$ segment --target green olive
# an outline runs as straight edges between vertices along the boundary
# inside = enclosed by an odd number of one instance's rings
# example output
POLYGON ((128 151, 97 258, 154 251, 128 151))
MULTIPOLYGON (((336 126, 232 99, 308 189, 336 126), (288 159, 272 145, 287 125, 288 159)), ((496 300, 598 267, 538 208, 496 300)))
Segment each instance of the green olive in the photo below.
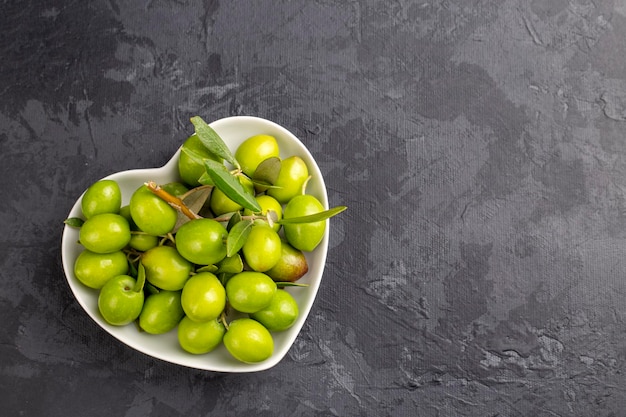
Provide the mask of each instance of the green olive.
POLYGON ((89 218, 97 214, 108 213, 118 214, 121 207, 121 191, 117 182, 110 180, 100 180, 89 187, 83 196, 81 202, 81 207, 83 215, 87 218, 89 218))
POLYGON ((125 205, 120 208, 119 214, 127 220, 129 224, 130 230, 134 231, 138 230, 137 226, 136 225, 132 219, 132 217, 130 213, 130 207, 129 205, 125 205))
POLYGON ((144 299, 144 294, 143 290, 135 291, 136 280, 129 275, 120 275, 109 280, 101 289, 98 296, 98 308, 105 321, 112 325, 121 326, 128 324, 137 319, 140 314, 143 307, 144 299))
POLYGON ((118 251, 122 249, 129 243, 131 236, 129 225, 125 218, 118 214, 106 213, 95 215, 85 221, 80 229, 79 236, 80 243, 87 249, 93 252, 100 253, 109 253, 118 251))
POLYGON ((189 191, 189 188, 183 184, 179 182, 172 182, 161 185, 162 189, 171 195, 178 197, 180 197, 185 194, 189 191))
POLYGON ((189 221, 181 226, 176 233, 176 247, 178 251, 184 258, 193 263, 200 265, 212 265, 222 260, 226 255, 226 247, 225 240, 228 234, 223 225, 213 219, 203 218, 189 221))
POLYGON ((141 329, 150 334, 161 334, 166 333, 175 328, 184 316, 184 312, 181 303, 181 291, 168 291, 162 290, 157 293, 151 295, 146 298, 144 302, 143 308, 140 314, 138 323, 141 329))
MULTIPOLYGON (((193 187, 201 185, 198 181, 205 172, 205 166, 193 159, 182 150, 181 151, 178 163, 178 168, 179 174, 183 182, 193 187)), ((194 134, 185 141, 182 146, 183 149, 189 149, 200 156, 209 159, 218 160, 220 159, 206 149, 196 134, 194 134)))
MULTIPOLYGON (((284 224, 283 227, 286 239, 294 247, 303 251, 310 251, 314 250, 323 238, 326 230, 326 221, 317 221, 319 222, 288 224, 284 224)), ((315 214, 324 211, 323 204, 313 196, 304 194, 297 196, 291 199, 283 211, 283 218, 285 219, 315 214)))
POLYGON ((177 211, 165 201, 153 193, 144 185, 137 189, 130 198, 130 212, 133 220, 140 230, 155 236, 165 235, 172 231, 177 222, 178 216, 177 211))
POLYGON ((243 172, 251 178, 259 164, 270 157, 279 157, 280 153, 279 147, 276 139, 272 136, 264 134, 260 134, 251 137, 245 140, 237 149, 234 156, 241 166, 243 172))
POLYGON ((217 277, 213 274, 209 272, 201 272, 189 278, 184 287, 182 293, 182 306, 185 313, 191 320, 199 322, 204 322, 215 319, 221 314, 225 307, 226 303, 226 296, 224 287, 217 277))
POLYGON ((260 310, 264 308, 269 304, 277 289, 276 283, 267 275, 259 272, 245 271, 231 277, 226 283, 226 295, 231 306, 236 310, 243 313, 252 313, 260 310))
POLYGON ((274 346, 273 338, 270 333, 263 325, 256 321, 249 318, 239 318, 231 322, 227 331, 223 339, 224 344, 229 353, 238 360, 247 363, 255 363, 263 361, 267 359, 273 354, 274 346))
POLYGON ((274 267, 265 272, 269 276, 275 281, 280 282, 293 282, 298 280, 308 272, 308 262, 302 251, 293 247, 287 241, 281 241, 281 257, 274 267))
POLYGON ((178 340, 181 347, 187 352, 194 354, 202 354, 207 353, 215 349, 222 341, 226 330, 224 324, 220 321, 215 319, 204 322, 195 322, 186 316, 180 321, 178 328, 178 340))
POLYGON ((88 250, 84 250, 78 257, 75 262, 74 269, 74 273, 77 279, 85 285, 91 288, 98 289, 102 288, 107 281, 116 276, 127 274, 129 269, 127 257, 122 251, 118 251, 110 253, 101 254, 92 252, 88 250))
POLYGON ((248 266, 254 271, 263 272, 272 268, 279 261, 281 254, 281 240, 277 232, 266 223, 260 222, 253 225, 249 234, 242 248, 244 258, 248 266))
POLYGON ((151 235, 142 233, 132 233, 130 243, 129 241, 129 246, 134 249, 143 252, 147 251, 157 246, 159 242, 159 237, 151 235))
POLYGON ((157 246, 145 252, 141 258, 141 262, 145 269, 146 279, 149 283, 161 289, 171 291, 181 290, 184 286, 192 271, 193 265, 179 254, 176 249, 170 246, 157 246))
POLYGON ((292 327, 298 317, 299 313, 298 304, 290 293, 282 289, 278 289, 268 306, 256 312, 250 314, 250 318, 258 321, 270 331, 282 331, 292 327))
POLYGON ((309 176, 308 168, 306 164, 299 156, 293 156, 282 160, 279 174, 273 185, 278 188, 268 188, 267 194, 275 198, 282 204, 286 204, 290 200, 297 195, 304 194, 303 186, 309 176))

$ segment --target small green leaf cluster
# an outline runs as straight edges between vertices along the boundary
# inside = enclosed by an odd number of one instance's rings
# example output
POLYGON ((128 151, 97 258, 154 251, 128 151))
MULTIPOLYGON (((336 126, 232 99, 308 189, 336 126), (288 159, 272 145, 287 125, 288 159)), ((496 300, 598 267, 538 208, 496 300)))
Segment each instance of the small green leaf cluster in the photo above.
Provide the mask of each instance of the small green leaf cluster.
POLYGON ((180 347, 191 354, 206 354, 222 343, 233 357, 246 363, 266 360, 273 352, 273 333, 293 327, 299 315, 297 302, 286 287, 301 287, 295 291, 306 291, 306 285, 298 282, 309 271, 305 252, 315 250, 321 241, 329 218, 343 211, 345 206, 326 210, 316 198, 306 193, 306 185, 310 177, 305 162, 296 156, 281 160, 276 139, 263 133, 249 138, 233 154, 216 132, 199 117, 193 117, 195 133, 182 144, 178 165, 181 181, 157 185, 147 178, 145 184, 134 191, 128 205, 122 207, 118 183, 110 180, 102 180, 92 185, 82 197, 83 217, 66 219, 66 225, 80 229, 80 242, 85 248, 75 261, 74 275, 83 284, 99 292, 98 306, 102 316, 110 325, 121 326, 134 322, 140 330, 154 335, 176 330, 180 347))

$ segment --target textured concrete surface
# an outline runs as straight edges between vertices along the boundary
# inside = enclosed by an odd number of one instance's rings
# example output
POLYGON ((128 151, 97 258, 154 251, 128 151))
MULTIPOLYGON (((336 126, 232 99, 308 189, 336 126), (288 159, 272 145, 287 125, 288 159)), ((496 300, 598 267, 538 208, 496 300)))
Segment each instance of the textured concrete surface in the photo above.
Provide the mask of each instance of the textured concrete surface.
POLYGON ((626 408, 626 197, 626 3, 616 0, 445 0, 424 1, 352 0, 278 0, 3 1, 0 16, 0 168, 1 175, 0 390, 2 416, 206 416, 210 415, 305 416, 621 416, 626 408), (277 367, 257 374, 223 375, 189 369, 158 361, 125 347, 96 326, 73 299, 59 263, 62 222, 78 195, 94 180, 123 169, 162 166, 190 131, 189 117, 197 113, 208 121, 235 114, 262 116, 282 124, 301 138, 318 160, 326 179, 331 205, 349 205, 348 211, 332 221, 331 248, 323 283, 307 324, 287 357, 277 367))

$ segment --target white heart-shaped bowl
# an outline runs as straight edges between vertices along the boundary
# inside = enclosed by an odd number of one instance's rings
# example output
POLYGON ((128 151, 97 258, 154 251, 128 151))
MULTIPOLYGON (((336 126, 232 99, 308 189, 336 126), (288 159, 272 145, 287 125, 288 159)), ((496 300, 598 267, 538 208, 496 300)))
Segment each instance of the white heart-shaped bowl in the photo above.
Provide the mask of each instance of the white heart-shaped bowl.
MULTIPOLYGON (((300 314, 295 324, 287 330, 273 333, 275 349, 273 355, 263 362, 252 364, 243 363, 234 359, 222 345, 212 352, 201 355, 194 355, 186 352, 179 346, 176 329, 162 335, 153 335, 138 331, 134 324, 118 327, 108 324, 100 315, 97 304, 98 291, 85 286, 74 276, 74 262, 84 248, 78 243, 79 230, 65 225, 61 247, 63 268, 70 287, 76 299, 92 319, 102 328, 123 343, 143 353, 162 360, 189 367, 211 371, 231 373, 261 371, 272 367, 282 360, 296 339, 308 315, 316 297, 324 270, 328 247, 328 226, 322 241, 314 251, 305 254, 310 271, 297 282, 309 284, 305 287, 285 287, 298 302, 300 314)), ((236 116, 218 120, 209 124, 221 137, 233 152, 246 138, 259 134, 267 134, 275 137, 279 145, 282 159, 296 154, 305 161, 312 177, 307 186, 307 194, 312 194, 320 200, 324 207, 328 209, 328 200, 324 181, 318 165, 308 150, 299 139, 286 129, 270 121, 261 118, 245 116, 236 116)), ((116 173, 105 177, 119 182, 123 198, 122 205, 128 204, 130 197, 135 190, 147 181, 154 181, 159 184, 180 181, 177 167, 180 148, 162 168, 130 170, 116 173)), ((74 205, 67 217, 81 217, 81 196, 74 205)))

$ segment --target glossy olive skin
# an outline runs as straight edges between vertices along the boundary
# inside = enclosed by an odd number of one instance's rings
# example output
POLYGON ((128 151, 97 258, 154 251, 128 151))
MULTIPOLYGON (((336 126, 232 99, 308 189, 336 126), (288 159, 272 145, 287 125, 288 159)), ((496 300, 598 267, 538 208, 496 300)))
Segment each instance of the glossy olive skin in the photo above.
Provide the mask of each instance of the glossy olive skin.
POLYGON ((129 205, 125 205, 120 208, 119 214, 127 220, 129 224, 131 231, 134 231, 139 230, 138 229, 133 220, 130 211, 130 207, 129 205))
POLYGON ((226 247, 225 240, 228 234, 225 228, 218 222, 212 219, 206 218, 189 221, 182 225, 178 230, 176 234, 176 247, 178 251, 184 258, 193 263, 200 265, 212 265, 222 260, 226 255, 226 247))
MULTIPOLYGON (((292 224, 284 224, 283 227, 286 239, 292 246, 302 251, 309 252, 315 249, 319 244, 323 238, 326 230, 326 221, 317 221, 319 222, 292 224)), ((314 214, 324 211, 324 206, 314 196, 305 194, 297 196, 291 199, 284 209, 283 214, 284 219, 292 218, 314 214)))
POLYGON ((135 224, 142 231, 155 236, 165 235, 171 231, 176 224, 178 217, 177 211, 162 199, 154 194, 144 185, 137 189, 130 198, 130 213, 135 224))
POLYGON ((282 289, 278 289, 268 306, 261 310, 250 314, 250 318, 260 322, 265 327, 271 331, 283 331, 293 326, 299 315, 299 311, 298 304, 290 293, 282 289))
MULTIPOLYGON (((210 202, 210 207, 215 216, 219 216, 226 213, 230 213, 242 210, 244 208, 239 204, 227 197, 224 192, 217 188, 214 188, 211 193, 210 202)), ((254 185, 249 178, 239 175, 238 179, 241 184, 250 195, 254 196, 254 185)))
POLYGON ((128 262, 126 256, 122 251, 118 251, 110 253, 102 254, 95 253, 85 249, 77 258, 74 265, 74 273, 77 279, 85 285, 91 288, 98 289, 102 288, 107 281, 115 276, 127 274, 129 269, 128 262))
POLYGON ((149 296, 145 299, 144 303, 138 322, 141 329, 150 334, 161 334, 166 333, 175 328, 184 316, 184 312, 181 303, 181 291, 168 291, 162 290, 157 293, 149 296))
POLYGON ((185 313, 191 320, 198 322, 204 322, 215 319, 221 314, 225 307, 226 303, 226 295, 224 287, 215 275, 209 272, 201 272, 189 278, 184 287, 182 293, 182 306, 185 313))
POLYGON ((85 221, 81 227, 79 233, 79 239, 81 244, 87 249, 93 252, 100 253, 110 253, 118 251, 124 248, 129 242, 131 238, 130 229, 129 225, 125 218, 117 214, 107 213, 95 215, 85 221))
POLYGON ((139 233, 137 234, 131 234, 131 239, 129 243, 130 247, 138 251, 144 252, 157 246, 159 242, 159 237, 152 235, 139 233))
POLYGON ((89 186, 82 198, 81 205, 82 213, 87 219, 97 214, 108 213, 118 214, 121 207, 121 191, 117 182, 110 180, 101 180, 89 186))
MULTIPOLYGON (((178 166, 179 175, 184 183, 192 187, 200 186, 198 180, 205 172, 205 168, 203 164, 197 162, 190 157, 181 149, 179 157, 178 166)), ((191 136, 183 143, 182 148, 186 148, 191 150, 205 158, 218 161, 220 159, 207 150, 198 137, 195 134, 191 136)))
POLYGON ((145 269, 146 279, 149 283, 160 289, 171 291, 181 290, 188 279, 193 268, 192 264, 178 253, 175 248, 168 246, 158 246, 147 251, 142 255, 141 262, 145 269))
POLYGON ((259 272, 245 271, 235 275, 228 280, 226 284, 226 295, 231 306, 238 311, 245 313, 252 313, 260 310, 264 308, 269 304, 277 289, 276 283, 267 275, 259 272))
POLYGON ((235 158, 239 163, 243 172, 251 178, 259 164, 270 157, 279 157, 280 153, 279 147, 277 141, 273 136, 262 134, 251 137, 245 140, 235 151, 235 158))
POLYGON ((226 332, 226 328, 221 321, 215 319, 204 322, 195 322, 186 316, 179 322, 177 335, 180 346, 186 351, 193 354, 204 354, 212 351, 221 344, 223 337, 226 332))
POLYGON ((244 258, 248 266, 254 271, 263 272, 268 270, 274 266, 279 261, 281 254, 281 240, 277 232, 272 228, 267 225, 267 223, 262 222, 254 224, 242 248, 244 258))
POLYGON ((281 256, 277 263, 269 270, 264 272, 276 282, 295 282, 305 275, 308 271, 308 263, 306 258, 302 251, 293 247, 287 241, 282 241, 281 246, 281 256))
POLYGON ((144 301, 144 291, 133 291, 136 282, 135 279, 127 275, 120 275, 109 280, 101 289, 98 298, 98 308, 102 316, 108 324, 118 326, 122 326, 130 323, 136 319, 140 315, 144 301))
POLYGON ((306 163, 299 156, 292 156, 281 161, 281 168, 278 176, 273 185, 278 188, 268 188, 267 194, 273 197, 282 204, 285 204, 294 197, 298 195, 304 194, 303 186, 309 175, 308 169, 306 163))
POLYGON ((255 363, 263 361, 267 359, 273 354, 274 346, 273 338, 268 330, 258 322, 249 318, 241 318, 232 321, 223 339, 224 344, 229 353, 238 360, 247 363, 255 363))
POLYGON ((171 195, 178 197, 180 197, 187 193, 190 189, 182 183, 178 182, 171 182, 161 185, 162 189, 171 195))

